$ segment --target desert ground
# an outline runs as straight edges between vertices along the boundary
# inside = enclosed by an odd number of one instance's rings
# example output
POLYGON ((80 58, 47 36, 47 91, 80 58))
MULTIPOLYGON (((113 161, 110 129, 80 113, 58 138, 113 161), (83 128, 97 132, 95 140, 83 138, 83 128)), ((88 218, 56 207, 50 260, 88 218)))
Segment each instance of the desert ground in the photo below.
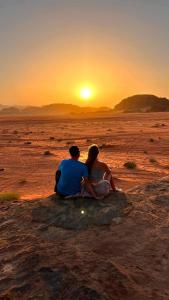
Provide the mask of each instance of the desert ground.
POLYGON ((54 179, 54 175, 60 161, 68 157, 68 149, 71 145, 75 144, 79 145, 81 152, 81 160, 84 162, 87 156, 87 149, 90 144, 95 143, 99 145, 101 149, 100 158, 109 164, 112 170, 116 185, 126 191, 130 188, 163 177, 169 173, 169 113, 152 113, 142 114, 116 114, 110 118, 90 119, 69 119, 65 120, 54 117, 0 117, 0 192, 18 192, 23 199, 31 199, 46 196, 53 193, 54 179), (131 170, 124 167, 124 163, 128 161, 132 161, 136 163, 137 167, 131 170), (44 155, 45 151, 50 151, 49 155, 44 155))
POLYGON ((169 113, 154 113, 152 114, 131 114, 116 115, 108 119, 93 119, 59 120, 53 117, 1 118, 0 161, 0 186, 1 192, 8 192, 12 191, 20 193, 22 199, 0 199, 0 300, 146 300, 169 300, 169 292, 169 192, 169 113), (105 199, 101 201, 90 199, 63 200, 53 194, 54 174, 60 161, 68 156, 67 150, 70 145, 75 143, 79 145, 81 150, 81 160, 85 161, 88 147, 92 142, 100 145, 102 159, 106 161, 112 169, 116 185, 125 192, 112 193, 105 199), (133 169, 126 169, 123 164, 128 161, 134 161, 137 167, 133 169), (50 151, 46 156, 44 151, 50 151))

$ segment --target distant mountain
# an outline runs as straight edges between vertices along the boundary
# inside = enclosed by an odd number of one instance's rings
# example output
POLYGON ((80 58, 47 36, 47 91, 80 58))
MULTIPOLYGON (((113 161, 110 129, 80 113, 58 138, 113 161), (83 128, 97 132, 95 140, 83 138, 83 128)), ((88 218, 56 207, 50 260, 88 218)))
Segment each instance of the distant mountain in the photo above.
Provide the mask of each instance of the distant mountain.
POLYGON ((152 95, 135 95, 124 99, 118 104, 114 107, 114 111, 119 112, 160 112, 169 111, 169 100, 166 98, 162 98, 152 95))
POLYGON ((5 108, 8 106, 0 104, 0 111, 5 108))
POLYGON ((3 108, 0 112, 1 115, 13 115, 20 114, 20 110, 16 107, 7 107, 3 108))
POLYGON ((97 108, 95 107, 80 107, 76 105, 70 104, 65 104, 55 103, 57 104, 52 104, 39 107, 33 106, 29 106, 24 108, 12 107, 3 108, 0 112, 1 115, 51 115, 56 115, 61 117, 68 116, 73 116, 81 114, 85 115, 86 114, 105 113, 113 111, 110 108, 106 107, 97 108))
POLYGON ((134 113, 135 112, 162 112, 169 111, 169 100, 166 98, 162 98, 152 95, 148 95, 135 95, 124 99, 119 103, 112 109, 108 107, 82 107, 75 105, 71 104, 57 103, 41 106, 42 107, 34 106, 21 107, 15 106, 12 107, 0 105, 0 115, 22 115, 33 116, 31 115, 38 116, 49 116, 68 117, 100 117, 100 116, 104 117, 109 116, 114 112, 134 113))

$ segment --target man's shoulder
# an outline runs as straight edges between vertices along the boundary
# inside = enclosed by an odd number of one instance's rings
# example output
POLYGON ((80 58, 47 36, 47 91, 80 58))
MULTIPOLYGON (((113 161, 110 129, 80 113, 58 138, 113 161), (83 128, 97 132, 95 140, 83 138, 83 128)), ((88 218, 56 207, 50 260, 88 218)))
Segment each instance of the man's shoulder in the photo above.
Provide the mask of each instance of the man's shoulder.
POLYGON ((79 165, 85 168, 86 168, 86 164, 80 161, 77 161, 79 165))
POLYGON ((65 159, 61 161, 61 165, 63 166, 68 165, 66 166, 70 165, 70 167, 73 163, 73 165, 77 165, 78 167, 82 169, 86 169, 87 168, 86 164, 82 162, 77 160, 77 161, 69 159, 65 159))
POLYGON ((61 161, 61 165, 63 165, 69 163, 70 160, 69 159, 65 159, 61 161))
POLYGON ((68 162, 70 162, 70 159, 66 159, 62 160, 63 163, 68 162))
POLYGON ((84 163, 80 161, 78 161, 78 168, 82 175, 83 176, 87 177, 88 175, 88 169, 85 163, 84 163))

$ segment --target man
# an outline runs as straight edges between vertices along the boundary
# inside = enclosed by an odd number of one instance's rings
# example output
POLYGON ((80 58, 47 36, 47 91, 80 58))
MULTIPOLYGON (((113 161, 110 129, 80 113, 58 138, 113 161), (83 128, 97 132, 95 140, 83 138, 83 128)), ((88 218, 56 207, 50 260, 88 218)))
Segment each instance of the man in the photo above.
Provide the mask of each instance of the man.
POLYGON ((91 195, 91 197, 97 198, 96 194, 91 185, 88 179, 88 170, 85 164, 79 161, 80 154, 80 150, 77 146, 74 146, 70 147, 69 151, 71 158, 66 160, 63 160, 59 166, 58 170, 60 171, 60 176, 57 185, 57 191, 60 195, 67 196, 73 196, 81 192, 81 182, 83 178, 84 180, 88 191, 91 195))

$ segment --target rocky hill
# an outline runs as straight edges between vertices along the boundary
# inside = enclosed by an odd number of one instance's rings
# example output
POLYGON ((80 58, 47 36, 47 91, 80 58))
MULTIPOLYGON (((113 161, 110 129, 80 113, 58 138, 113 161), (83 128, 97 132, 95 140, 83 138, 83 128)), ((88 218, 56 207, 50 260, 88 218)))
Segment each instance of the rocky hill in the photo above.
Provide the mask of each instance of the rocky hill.
POLYGON ((101 202, 90 199, 62 200, 54 195, 46 199, 27 201, 0 201, 0 232, 1 236, 0 253, 0 300, 33 300, 37 299, 50 300, 54 299, 61 300, 150 300, 169 300, 169 256, 168 252, 169 246, 169 177, 147 185, 135 188, 126 195, 122 193, 114 193, 101 202))
POLYGON ((156 96, 152 95, 136 95, 123 99, 121 102, 115 106, 114 111, 123 112, 158 112, 169 111, 169 100, 166 98, 160 98, 156 96))

